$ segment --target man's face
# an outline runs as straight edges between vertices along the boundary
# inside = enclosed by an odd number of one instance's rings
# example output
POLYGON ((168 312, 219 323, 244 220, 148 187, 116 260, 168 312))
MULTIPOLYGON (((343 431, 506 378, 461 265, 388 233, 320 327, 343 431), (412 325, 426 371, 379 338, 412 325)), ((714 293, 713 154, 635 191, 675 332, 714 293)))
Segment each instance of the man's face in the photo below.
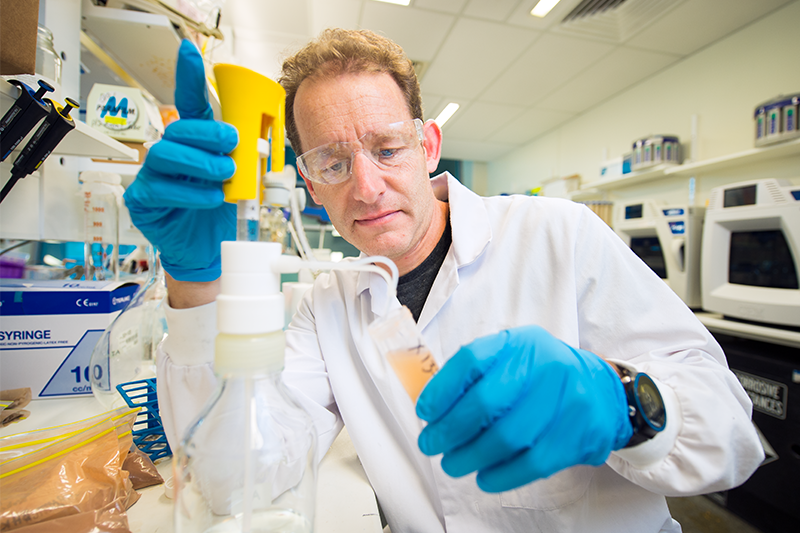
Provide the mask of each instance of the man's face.
MULTIPOLYGON (((368 255, 383 255, 395 261, 403 272, 403 263, 415 266, 431 252, 440 235, 431 229, 431 222, 437 214, 437 204, 428 177, 438 164, 441 134, 436 125, 432 123, 424 125, 425 141, 402 166, 382 170, 363 153, 356 153, 353 159, 350 179, 338 184, 321 184, 305 180, 313 199, 324 206, 337 230, 349 242, 368 255)), ((307 151, 329 143, 340 142, 357 143, 366 134, 379 130, 385 125, 412 119, 400 88, 389 74, 361 73, 341 75, 331 79, 306 80, 300 86, 294 104, 295 117, 303 151, 307 151)))

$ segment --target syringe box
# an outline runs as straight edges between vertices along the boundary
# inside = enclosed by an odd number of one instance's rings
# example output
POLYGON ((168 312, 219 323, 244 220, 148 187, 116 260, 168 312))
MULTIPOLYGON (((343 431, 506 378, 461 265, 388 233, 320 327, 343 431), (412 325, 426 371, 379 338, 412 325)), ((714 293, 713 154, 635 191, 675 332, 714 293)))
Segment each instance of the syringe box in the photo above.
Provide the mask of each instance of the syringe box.
POLYGON ((92 352, 103 332, 131 300, 139 285, 133 282, 54 280, 0 279, 0 390, 30 387, 34 399, 87 396, 92 394, 90 380, 90 364, 92 352))

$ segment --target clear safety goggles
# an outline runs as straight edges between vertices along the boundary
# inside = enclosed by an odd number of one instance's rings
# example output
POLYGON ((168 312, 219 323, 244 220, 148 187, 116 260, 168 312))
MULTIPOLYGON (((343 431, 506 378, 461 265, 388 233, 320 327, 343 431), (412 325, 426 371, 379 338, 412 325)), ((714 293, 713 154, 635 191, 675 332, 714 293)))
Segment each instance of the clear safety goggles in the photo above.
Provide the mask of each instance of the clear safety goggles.
POLYGON ((388 124, 367 133, 354 142, 336 142, 323 145, 308 151, 297 157, 297 164, 302 176, 314 182, 324 184, 336 184, 347 180, 351 175, 355 154, 362 153, 380 169, 389 170, 401 166, 413 158, 424 139, 423 123, 419 118, 388 124))

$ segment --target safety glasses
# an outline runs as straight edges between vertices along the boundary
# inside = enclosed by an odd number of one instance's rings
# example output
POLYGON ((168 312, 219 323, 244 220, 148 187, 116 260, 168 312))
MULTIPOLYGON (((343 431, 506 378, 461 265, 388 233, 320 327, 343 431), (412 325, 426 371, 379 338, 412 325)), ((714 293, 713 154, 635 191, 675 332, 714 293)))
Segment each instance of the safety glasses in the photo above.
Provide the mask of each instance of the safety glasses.
POLYGON ((308 151, 297 158, 298 167, 302 175, 311 181, 322 184, 334 184, 343 182, 351 176, 355 154, 362 153, 380 169, 389 170, 400 167, 413 158, 424 139, 423 122, 417 118, 385 125, 367 133, 354 142, 336 142, 323 145, 308 151))

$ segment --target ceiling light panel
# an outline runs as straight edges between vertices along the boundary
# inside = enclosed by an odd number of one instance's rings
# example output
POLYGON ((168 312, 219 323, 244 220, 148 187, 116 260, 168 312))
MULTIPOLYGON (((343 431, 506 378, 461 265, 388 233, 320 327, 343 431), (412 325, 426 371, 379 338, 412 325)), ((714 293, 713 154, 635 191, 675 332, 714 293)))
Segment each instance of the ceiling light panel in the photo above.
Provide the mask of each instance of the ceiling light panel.
POLYGON ((460 106, 459 104, 454 102, 449 102, 445 107, 437 116, 434 120, 439 126, 441 128, 458 110, 460 106))
POLYGON ((540 0, 534 7, 531 11, 531 15, 536 17, 543 18, 559 3, 559 0, 540 0))

